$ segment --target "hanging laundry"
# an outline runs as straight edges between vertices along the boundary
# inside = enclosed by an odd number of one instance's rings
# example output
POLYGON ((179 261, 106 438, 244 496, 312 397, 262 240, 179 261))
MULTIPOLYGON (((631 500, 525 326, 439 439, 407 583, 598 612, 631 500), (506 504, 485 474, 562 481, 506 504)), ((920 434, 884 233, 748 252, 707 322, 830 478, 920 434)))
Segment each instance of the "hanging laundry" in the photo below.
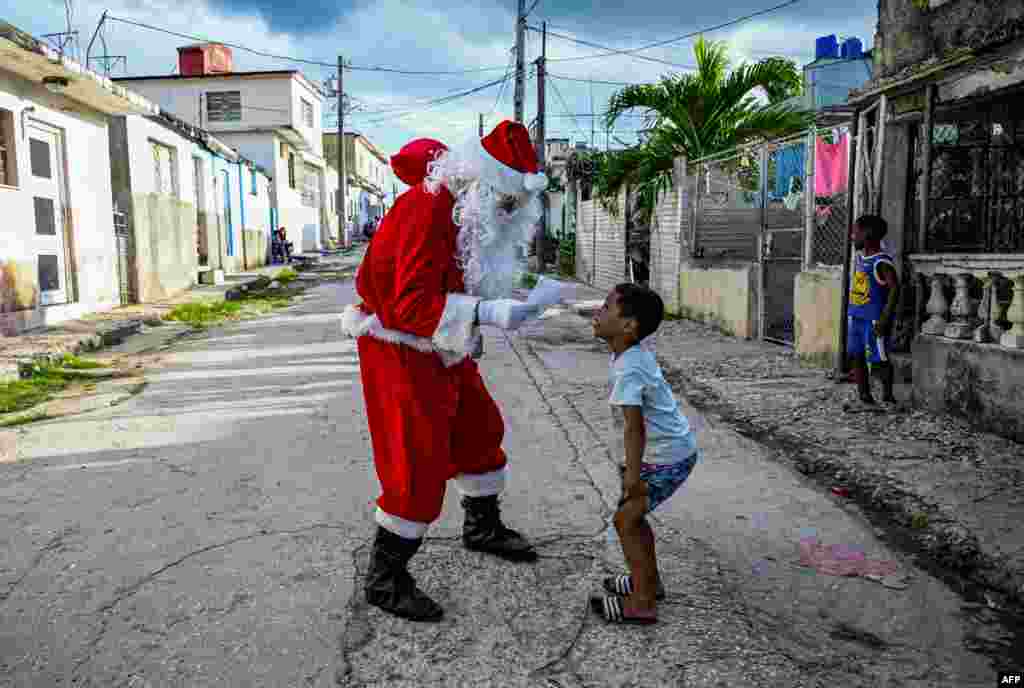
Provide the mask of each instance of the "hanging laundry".
POLYGON ((799 188, 802 189, 805 165, 805 144, 801 143, 796 145, 785 147, 778 152, 776 158, 776 176, 773 197, 780 200, 789 193, 791 180, 795 178, 799 181, 799 188))
POLYGON ((830 144, 820 139, 816 139, 815 156, 815 195, 820 196, 830 196, 846 191, 848 179, 848 154, 849 140, 848 136, 843 135, 836 144, 830 144))

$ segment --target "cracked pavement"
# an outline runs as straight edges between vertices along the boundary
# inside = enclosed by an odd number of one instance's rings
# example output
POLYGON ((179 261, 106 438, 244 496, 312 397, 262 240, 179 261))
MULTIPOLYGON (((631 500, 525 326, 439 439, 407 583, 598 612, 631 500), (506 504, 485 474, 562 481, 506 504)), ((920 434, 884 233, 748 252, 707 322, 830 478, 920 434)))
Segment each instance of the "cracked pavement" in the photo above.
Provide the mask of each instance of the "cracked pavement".
POLYGON ((967 648, 968 629, 956 594, 883 544, 861 515, 839 504, 750 441, 686 408, 706 453, 688 484, 653 517, 660 562, 668 593, 655 628, 617 628, 598 622, 585 604, 603 576, 622 570, 622 558, 607 526, 618 493, 617 432, 606 404, 607 354, 590 336, 588 322, 563 310, 510 335, 489 329, 481 369, 505 416, 512 476, 502 505, 506 521, 535 540, 542 557, 536 564, 510 564, 461 548, 461 510, 453 492, 411 568, 420 585, 446 607, 446 617, 437 625, 418 625, 388 616, 365 604, 359 584, 367 565, 376 487, 353 341, 340 337, 338 314, 355 297, 350 283, 327 283, 310 290, 297 304, 269 318, 233 324, 181 342, 155 362, 145 391, 120 406, 24 428, 18 435, 18 463, 0 465, 0 686, 548 686, 826 686, 989 686, 995 674, 985 657, 967 648), (798 539, 810 527, 823 542, 861 545, 869 558, 894 560, 914 578, 901 592, 862 579, 830 577, 799 566, 798 539))

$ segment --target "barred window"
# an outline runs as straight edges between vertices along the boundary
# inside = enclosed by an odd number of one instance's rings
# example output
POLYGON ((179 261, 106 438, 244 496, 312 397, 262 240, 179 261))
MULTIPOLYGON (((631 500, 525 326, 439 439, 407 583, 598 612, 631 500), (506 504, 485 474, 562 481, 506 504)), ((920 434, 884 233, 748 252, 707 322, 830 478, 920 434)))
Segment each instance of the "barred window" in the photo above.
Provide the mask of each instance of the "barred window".
POLYGON ((300 99, 302 120, 305 125, 310 128, 314 128, 314 112, 312 104, 304 99, 300 99))
POLYGON ((228 91, 226 92, 210 92, 206 94, 207 104, 207 118, 209 122, 235 122, 242 121, 240 91, 228 91))
POLYGON ((302 192, 302 202, 305 207, 318 207, 319 203, 319 173, 317 168, 309 165, 304 165, 304 174, 302 192))
POLYGON ((1024 114, 1024 94, 1019 93, 937 112, 931 136, 932 162, 929 183, 928 219, 925 250, 932 252, 980 252, 984 253, 1017 252, 1024 250, 1024 114))
POLYGON ((151 140, 151 145, 154 163, 154 193, 177 196, 176 151, 167 146, 151 140))

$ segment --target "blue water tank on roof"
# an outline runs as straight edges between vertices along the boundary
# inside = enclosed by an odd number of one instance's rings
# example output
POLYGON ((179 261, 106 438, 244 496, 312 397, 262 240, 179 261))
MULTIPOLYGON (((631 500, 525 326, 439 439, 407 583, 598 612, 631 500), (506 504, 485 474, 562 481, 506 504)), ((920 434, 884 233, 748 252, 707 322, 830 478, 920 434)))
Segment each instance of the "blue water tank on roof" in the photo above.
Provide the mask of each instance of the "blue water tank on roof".
POLYGON ((859 38, 850 38, 842 43, 842 58, 846 60, 861 59, 863 56, 863 45, 859 38))
POLYGON ((837 38, 834 34, 829 36, 819 37, 816 41, 816 60, 825 59, 834 59, 839 57, 839 47, 837 38))

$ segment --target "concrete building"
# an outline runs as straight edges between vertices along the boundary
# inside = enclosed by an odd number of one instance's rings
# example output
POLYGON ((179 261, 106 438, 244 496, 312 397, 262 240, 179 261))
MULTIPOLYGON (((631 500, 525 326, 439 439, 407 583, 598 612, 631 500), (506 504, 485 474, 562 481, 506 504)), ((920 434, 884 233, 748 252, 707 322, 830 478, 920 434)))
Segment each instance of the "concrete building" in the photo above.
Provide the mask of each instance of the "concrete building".
MULTIPOLYGON (((357 236, 367 222, 373 222, 384 214, 390 176, 389 158, 363 135, 355 132, 345 132, 345 153, 348 178, 347 195, 345 202, 345 216, 352 224, 357 236)), ((337 170, 337 133, 324 133, 323 138, 323 150, 328 165, 337 170)))
POLYGON ((928 406, 964 416, 979 427, 1024 441, 1024 402, 1019 391, 1024 383, 1024 178, 1021 154, 1024 124, 1024 3, 981 0, 881 0, 874 58, 875 78, 851 97, 861 132, 854 181, 854 212, 879 212, 889 223, 892 249, 897 255, 906 288, 900 323, 911 339, 914 399, 928 406))
POLYGON ((216 282, 228 273, 266 264, 269 250, 268 236, 273 225, 271 179, 265 170, 239 155, 211 135, 166 113, 153 117, 130 116, 112 118, 110 139, 112 191, 128 241, 126 252, 131 289, 126 302, 148 302, 174 295, 200 282, 216 282))
POLYGON ((330 198, 336 191, 327 187, 326 165, 323 155, 321 122, 324 96, 322 90, 296 70, 234 72, 230 49, 212 44, 179 48, 179 75, 131 77, 115 80, 157 102, 163 110, 188 123, 206 130, 269 173, 274 181, 272 202, 277 212, 276 223, 285 228, 289 240, 302 252, 323 249, 332 227, 324 222, 332 206, 330 198))
POLYGON ((69 60, 13 26, 0 21, 0 207, 4 211, 0 235, 0 332, 9 335, 79 317, 85 313, 110 309, 119 304, 118 244, 115 233, 109 154, 109 117, 117 115, 157 115, 156 105, 69 60))

